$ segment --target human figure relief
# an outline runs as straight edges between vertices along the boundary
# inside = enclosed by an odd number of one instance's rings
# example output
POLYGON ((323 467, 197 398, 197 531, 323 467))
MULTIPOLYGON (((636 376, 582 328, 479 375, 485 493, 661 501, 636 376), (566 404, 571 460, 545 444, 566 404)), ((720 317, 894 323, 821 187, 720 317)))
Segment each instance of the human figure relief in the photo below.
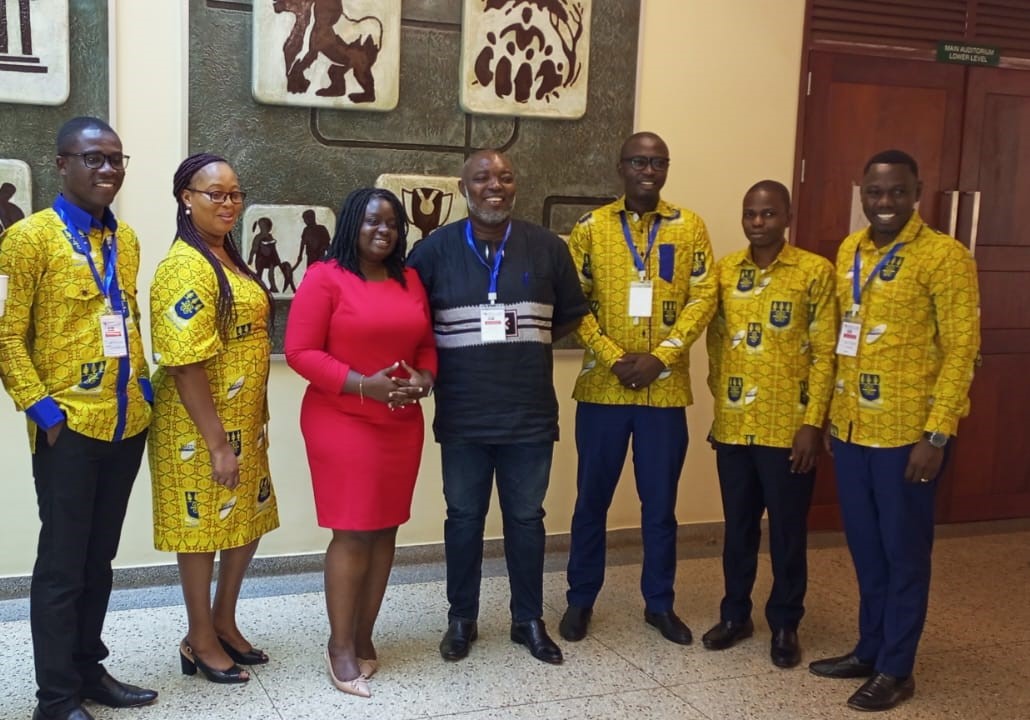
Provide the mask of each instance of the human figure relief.
POLYGON ((332 63, 327 71, 329 85, 318 89, 315 94, 324 97, 341 97, 347 94, 345 76, 352 70, 360 91, 346 95, 354 103, 374 102, 376 97, 372 68, 376 62, 383 38, 383 26, 379 18, 369 15, 354 20, 344 12, 342 0, 272 0, 275 13, 289 12, 295 16, 294 25, 283 46, 283 51, 288 93, 307 93, 311 82, 306 75, 307 70, 322 54, 332 63), (305 36, 307 40, 306 52, 301 56, 301 51, 305 49, 305 36))
POLYGON ((252 225, 252 231, 261 230, 252 237, 247 263, 253 267, 260 281, 263 274, 267 269, 268 275, 268 291, 275 293, 279 291, 276 285, 275 270, 281 268, 283 264, 276 249, 277 241, 271 233, 273 222, 267 217, 261 217, 252 225))

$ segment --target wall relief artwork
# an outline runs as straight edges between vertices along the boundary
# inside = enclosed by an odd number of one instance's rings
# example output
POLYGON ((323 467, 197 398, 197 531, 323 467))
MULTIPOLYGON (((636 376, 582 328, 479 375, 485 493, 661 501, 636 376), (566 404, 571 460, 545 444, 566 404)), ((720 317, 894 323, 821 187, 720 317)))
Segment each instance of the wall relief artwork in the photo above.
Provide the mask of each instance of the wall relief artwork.
POLYGON ((0 232, 32 213, 32 197, 31 174, 29 165, 23 161, 10 159, 0 159, 0 232))
POLYGON ((426 236, 436 228, 467 216, 467 205, 458 188, 459 177, 397 174, 383 174, 376 179, 375 186, 390 190, 401 199, 409 221, 408 242, 409 250, 413 243, 426 236))
POLYGON ((61 105, 68 100, 70 90, 69 71, 69 15, 68 0, 0 0, 0 102, 40 105, 61 105))
POLYGON ((395 108, 399 98, 401 0, 253 0, 252 53, 252 94, 257 101, 270 104, 385 111, 395 108))
POLYGON ((590 49, 590 21, 592 0, 464 0, 462 39, 461 107, 472 113, 576 119, 586 113, 588 68, 590 49))
POLYGON ((240 250, 243 257, 276 298, 292 298, 307 269, 324 255, 330 243, 335 226, 335 215, 329 207, 302 205, 252 205, 247 208, 242 219, 243 233, 240 250))

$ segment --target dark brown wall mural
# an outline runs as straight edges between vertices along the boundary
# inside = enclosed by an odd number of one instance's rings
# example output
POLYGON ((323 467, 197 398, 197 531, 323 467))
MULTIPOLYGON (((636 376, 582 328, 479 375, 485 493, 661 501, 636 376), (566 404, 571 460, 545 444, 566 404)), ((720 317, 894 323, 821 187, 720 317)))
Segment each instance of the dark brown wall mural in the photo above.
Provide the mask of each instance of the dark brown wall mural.
MULTIPOLYGON (((338 208, 347 191, 376 184, 381 175, 432 176, 434 181, 409 186, 423 189, 404 198, 427 230, 448 203, 452 218, 464 216, 464 201, 442 182, 457 176, 466 157, 476 148, 499 147, 511 156, 518 176, 517 216, 566 234, 579 215, 619 194, 614 165, 619 143, 633 129, 639 0, 592 0, 589 30, 589 57, 581 60, 590 77, 585 115, 575 120, 470 114, 462 110, 460 100, 463 0, 404 0, 401 7, 399 101, 390 112, 271 105, 256 102, 252 95, 252 26, 255 2, 289 6, 288 0, 190 0, 190 102, 189 141, 191 153, 202 150, 220 153, 232 161, 248 194, 248 204, 338 208)), ((274 270, 278 291, 276 345, 281 348, 282 325, 288 313, 289 297, 283 297, 285 276, 274 270)), ((297 253, 279 250, 280 264, 293 265, 297 253)), ((346 93, 368 92, 348 76, 346 93)), ((307 79, 326 88, 331 78, 307 79)), ((240 235, 256 236, 262 229, 258 225, 251 234, 239 227, 240 235)), ((544 4, 522 3, 544 14, 544 4)), ((270 232, 279 241, 279 220, 275 222, 270 232)), ((304 266, 292 269, 297 282, 304 266)), ((349 0, 342 0, 343 11, 350 13, 349 0)), ((299 62, 305 52, 302 46, 293 62, 299 62)), ((252 225, 258 218, 247 213, 252 225)))

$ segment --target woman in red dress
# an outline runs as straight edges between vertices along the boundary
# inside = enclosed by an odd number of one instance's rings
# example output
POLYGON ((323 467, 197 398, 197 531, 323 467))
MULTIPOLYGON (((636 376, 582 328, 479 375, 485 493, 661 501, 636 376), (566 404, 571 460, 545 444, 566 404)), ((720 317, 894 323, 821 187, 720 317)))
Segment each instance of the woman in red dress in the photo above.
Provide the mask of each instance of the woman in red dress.
POLYGON ((423 418, 418 400, 431 392, 437 361, 427 297, 416 273, 404 267, 407 227, 403 206, 389 190, 357 189, 345 199, 326 259, 308 268, 293 300, 286 329, 285 351, 288 364, 309 382, 303 401, 300 418, 312 479, 318 523, 334 532, 325 557, 325 592, 331 635, 324 655, 333 685, 345 692, 369 698, 368 679, 379 667, 371 635, 391 570, 398 526, 408 520, 423 444, 423 418))

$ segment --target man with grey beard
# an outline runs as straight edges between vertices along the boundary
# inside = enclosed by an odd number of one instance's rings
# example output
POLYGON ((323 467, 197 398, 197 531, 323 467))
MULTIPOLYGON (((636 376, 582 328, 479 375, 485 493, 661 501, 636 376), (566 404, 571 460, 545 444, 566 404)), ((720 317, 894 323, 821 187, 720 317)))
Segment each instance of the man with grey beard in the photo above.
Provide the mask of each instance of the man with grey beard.
POLYGON ((418 272, 429 298, 439 356, 434 434, 441 447, 443 482, 447 511, 444 531, 449 609, 448 628, 439 647, 444 660, 464 659, 477 635, 484 527, 495 475, 503 521, 504 545, 511 592, 511 641, 525 645, 536 659, 556 665, 563 661, 561 650, 548 636, 543 621, 542 577, 545 539, 543 501, 547 490, 554 443, 558 438, 558 404, 553 385, 552 341, 574 330, 588 310, 566 243, 545 228, 510 218, 516 195, 515 174, 510 160, 496 149, 473 152, 463 167, 459 188, 467 200, 469 218, 439 228, 415 246, 407 262, 418 272))

